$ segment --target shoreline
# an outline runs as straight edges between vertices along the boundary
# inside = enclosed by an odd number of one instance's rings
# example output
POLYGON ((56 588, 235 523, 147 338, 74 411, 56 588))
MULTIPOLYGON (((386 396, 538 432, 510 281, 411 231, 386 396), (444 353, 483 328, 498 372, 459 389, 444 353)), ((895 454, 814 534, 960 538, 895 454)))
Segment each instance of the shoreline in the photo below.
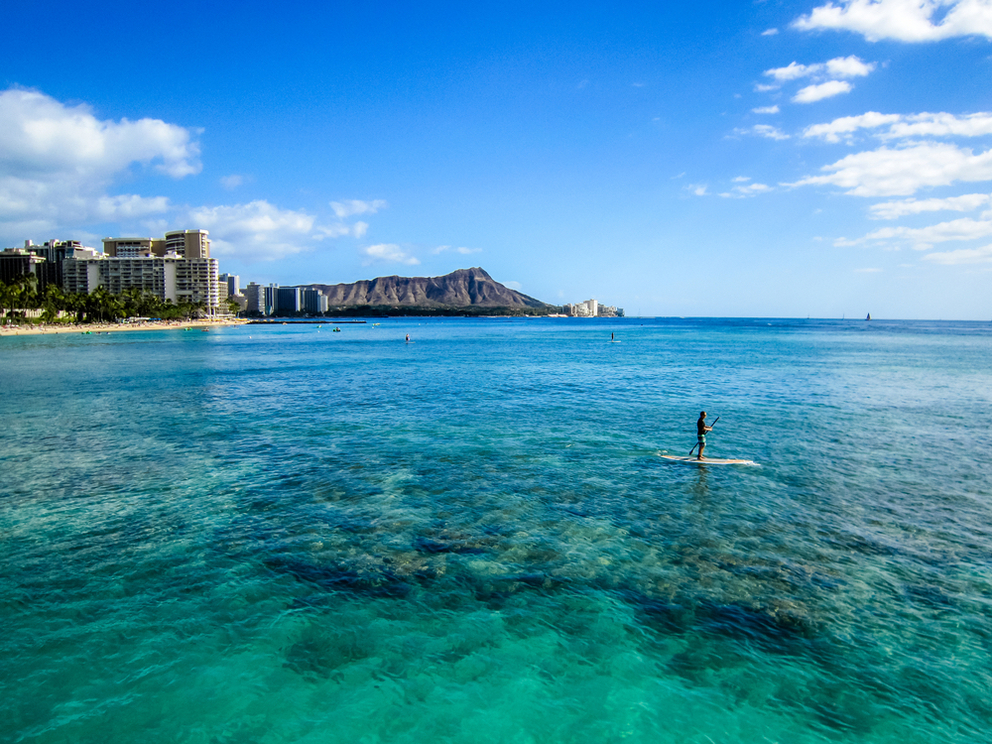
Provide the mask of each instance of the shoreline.
POLYGON ((0 326, 0 337, 17 336, 97 333, 97 334, 139 331, 166 330, 174 330, 196 328, 227 327, 244 325, 245 321, 240 319, 222 320, 201 320, 188 321, 163 321, 128 323, 49 324, 9 325, 0 326))

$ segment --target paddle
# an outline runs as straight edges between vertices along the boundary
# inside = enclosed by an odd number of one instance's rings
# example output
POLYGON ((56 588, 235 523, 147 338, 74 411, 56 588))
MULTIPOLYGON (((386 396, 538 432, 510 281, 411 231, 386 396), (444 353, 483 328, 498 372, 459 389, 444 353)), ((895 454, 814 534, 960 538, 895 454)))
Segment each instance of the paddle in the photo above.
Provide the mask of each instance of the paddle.
MULTIPOLYGON (((691 456, 699 444, 698 441, 697 442, 690 451, 689 455, 691 456)), ((710 427, 715 426, 715 424, 719 421, 720 417, 719 415, 713 422, 710 426, 710 427)))

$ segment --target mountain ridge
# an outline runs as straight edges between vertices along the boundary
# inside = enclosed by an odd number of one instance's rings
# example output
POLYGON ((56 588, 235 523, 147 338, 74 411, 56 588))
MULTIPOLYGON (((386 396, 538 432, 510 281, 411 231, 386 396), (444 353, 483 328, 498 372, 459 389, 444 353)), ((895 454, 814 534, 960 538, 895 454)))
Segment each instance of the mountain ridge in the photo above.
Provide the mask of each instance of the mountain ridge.
POLYGON ((549 304, 509 288, 494 280, 481 266, 461 269, 439 277, 402 277, 395 275, 350 283, 301 285, 321 290, 328 299, 329 308, 337 308, 364 306, 383 306, 437 308, 466 307, 489 308, 549 308, 549 304))

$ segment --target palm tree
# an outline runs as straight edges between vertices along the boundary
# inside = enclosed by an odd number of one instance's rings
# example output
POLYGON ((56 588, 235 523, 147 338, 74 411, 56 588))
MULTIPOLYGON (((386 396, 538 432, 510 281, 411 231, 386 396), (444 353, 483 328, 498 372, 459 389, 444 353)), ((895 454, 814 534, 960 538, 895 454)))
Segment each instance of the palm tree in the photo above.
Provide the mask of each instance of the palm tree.
POLYGON ((51 283, 45 290, 41 303, 43 310, 41 318, 43 322, 53 322, 59 317, 59 313, 67 307, 67 299, 65 293, 57 286, 51 283))
POLYGON ((103 319, 104 302, 104 298, 109 294, 104 286, 99 286, 85 296, 84 304, 86 315, 86 322, 93 322, 99 318, 103 319))
POLYGON ((35 288, 37 284, 37 278, 32 274, 26 274, 15 278, 3 286, 3 307, 9 308, 8 317, 12 318, 15 314, 15 309, 27 309, 29 305, 33 305, 36 298, 35 288))
POLYGON ((5 282, 0 282, 0 321, 5 314, 5 308, 12 304, 13 287, 5 282))
POLYGON ((198 315, 199 312, 205 309, 205 303, 191 300, 183 300, 178 303, 179 316, 187 320, 191 320, 198 315))

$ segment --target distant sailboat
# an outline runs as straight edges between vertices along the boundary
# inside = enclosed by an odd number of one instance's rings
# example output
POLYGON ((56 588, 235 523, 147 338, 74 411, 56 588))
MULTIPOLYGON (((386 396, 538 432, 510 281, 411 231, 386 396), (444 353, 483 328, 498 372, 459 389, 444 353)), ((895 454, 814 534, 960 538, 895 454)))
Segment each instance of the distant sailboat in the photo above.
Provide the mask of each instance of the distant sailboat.
POLYGON ((866 321, 870 321, 872 319, 870 313, 868 313, 866 319, 866 321))

